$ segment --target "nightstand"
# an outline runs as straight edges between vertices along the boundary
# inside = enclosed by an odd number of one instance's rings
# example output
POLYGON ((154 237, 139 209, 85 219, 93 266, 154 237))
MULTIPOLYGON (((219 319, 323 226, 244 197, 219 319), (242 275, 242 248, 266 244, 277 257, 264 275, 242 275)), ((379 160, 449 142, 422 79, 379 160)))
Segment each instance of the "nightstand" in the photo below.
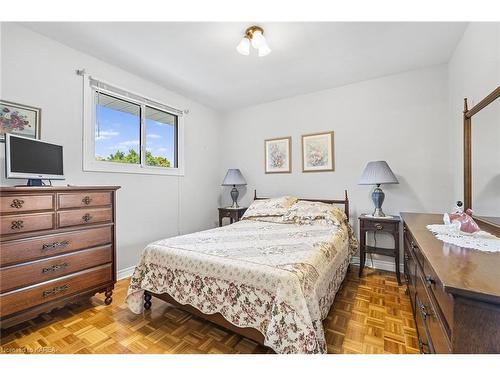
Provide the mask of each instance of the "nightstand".
POLYGON ((360 264, 359 275, 361 278, 363 269, 365 265, 366 255, 367 253, 384 255, 394 257, 395 259, 396 272, 398 283, 401 284, 400 276, 399 253, 400 253, 399 236, 400 216, 394 216, 391 218, 379 218, 362 215, 359 217, 360 229, 360 264), (384 248, 366 245, 366 232, 374 232, 375 237, 377 232, 382 232, 390 234, 394 237, 394 248, 384 248))
POLYGON ((230 220, 230 225, 231 223, 239 221, 247 209, 247 207, 239 207, 237 208, 226 207, 222 208, 219 208, 219 227, 221 227, 223 218, 228 217, 230 220))

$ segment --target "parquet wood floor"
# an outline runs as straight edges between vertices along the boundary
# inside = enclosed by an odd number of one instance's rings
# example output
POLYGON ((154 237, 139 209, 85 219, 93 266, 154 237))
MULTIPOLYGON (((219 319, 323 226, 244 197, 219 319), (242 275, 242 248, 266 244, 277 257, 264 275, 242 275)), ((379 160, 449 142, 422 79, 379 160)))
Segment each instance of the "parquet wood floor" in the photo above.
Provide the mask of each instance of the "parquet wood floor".
MULTIPOLYGON (((102 295, 95 296, 87 302, 56 311, 2 331, 0 353, 183 353, 266 353, 271 351, 253 342, 186 313, 160 300, 153 298, 153 309, 143 315, 136 315, 129 311, 124 301, 128 285, 128 279, 118 281, 113 297, 114 301, 109 307, 104 304, 102 295)), ((405 287, 398 285, 394 274, 365 268, 363 279, 357 278, 358 268, 352 265, 324 324, 329 353, 418 353, 418 343, 409 298, 405 293, 405 287)))

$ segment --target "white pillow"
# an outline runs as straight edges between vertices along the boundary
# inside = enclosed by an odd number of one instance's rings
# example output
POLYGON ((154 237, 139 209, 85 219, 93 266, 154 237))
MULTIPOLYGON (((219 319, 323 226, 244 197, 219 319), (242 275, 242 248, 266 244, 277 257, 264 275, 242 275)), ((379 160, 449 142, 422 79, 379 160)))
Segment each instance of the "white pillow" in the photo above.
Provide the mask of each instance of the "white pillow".
POLYGON ((285 222, 294 222, 300 224, 313 224, 315 221, 322 220, 334 225, 340 225, 348 220, 343 211, 334 205, 321 202, 301 201, 297 201, 286 213, 283 218, 285 222))
POLYGON ((255 200, 246 211, 242 218, 243 219, 249 219, 263 217, 277 217, 286 215, 288 213, 288 209, 296 202, 297 202, 297 198, 289 196, 280 197, 269 199, 255 200))

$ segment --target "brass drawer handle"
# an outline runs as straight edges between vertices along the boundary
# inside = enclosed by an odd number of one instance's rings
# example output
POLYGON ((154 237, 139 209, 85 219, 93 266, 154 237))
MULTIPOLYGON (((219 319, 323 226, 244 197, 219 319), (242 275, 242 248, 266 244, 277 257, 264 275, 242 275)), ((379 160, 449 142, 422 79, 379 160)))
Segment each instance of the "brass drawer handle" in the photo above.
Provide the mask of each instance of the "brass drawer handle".
POLYGON ((24 204, 24 200, 17 199, 13 199, 12 203, 11 203, 10 207, 18 209, 22 208, 23 204, 24 204))
POLYGON ((86 205, 89 205, 91 202, 92 200, 93 199, 88 196, 86 196, 82 199, 82 203, 86 205))
POLYGON ((63 270, 69 266, 69 264, 67 263, 63 263, 61 264, 53 265, 49 267, 43 268, 42 271, 43 274, 48 273, 56 272, 62 270, 63 270))
POLYGON ((383 225, 382 225, 379 223, 375 223, 374 227, 378 230, 382 230, 383 229, 383 225))
POLYGON ((43 291, 42 295, 43 297, 47 297, 53 295, 54 295, 65 292, 66 291, 70 288, 70 286, 66 284, 61 286, 55 287, 51 289, 43 291))
POLYGON ((16 220, 11 222, 11 230, 19 230, 23 228, 24 226, 24 221, 22 220, 16 220))
POLYGON ((65 241, 55 242, 54 242, 50 244, 43 244, 42 246, 42 250, 44 251, 49 250, 53 250, 59 248, 63 248, 69 245, 70 242, 67 240, 63 240, 65 241))
POLYGON ((92 218, 92 216, 91 215, 87 213, 87 215, 86 213, 83 217, 82 215, 82 219, 85 223, 89 222, 92 218))
POLYGON ((420 302, 419 305, 419 306, 422 316, 423 319, 426 320, 428 316, 432 316, 432 312, 431 314, 427 309, 427 308, 424 304, 420 302))
POLYGON ((418 345, 421 353, 424 354, 429 354, 430 352, 428 348, 428 344, 423 343, 421 339, 419 337, 418 340, 418 345))
POLYGON ((428 287, 430 287, 434 284, 436 283, 434 279, 433 279, 431 275, 427 275, 425 278, 426 283, 428 287))

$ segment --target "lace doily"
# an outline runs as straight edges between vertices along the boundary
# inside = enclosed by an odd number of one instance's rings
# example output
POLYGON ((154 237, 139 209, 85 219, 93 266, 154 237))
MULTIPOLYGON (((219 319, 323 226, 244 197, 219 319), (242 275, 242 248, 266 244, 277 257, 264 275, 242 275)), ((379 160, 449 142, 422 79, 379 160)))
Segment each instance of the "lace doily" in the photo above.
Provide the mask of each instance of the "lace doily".
POLYGON ((427 227, 436 237, 438 239, 446 243, 451 243, 451 244, 466 248, 471 248, 483 251, 494 252, 500 252, 500 238, 497 237, 487 232, 480 231, 473 234, 457 231, 456 226, 452 225, 444 225, 437 224, 433 225, 427 225, 427 227))

